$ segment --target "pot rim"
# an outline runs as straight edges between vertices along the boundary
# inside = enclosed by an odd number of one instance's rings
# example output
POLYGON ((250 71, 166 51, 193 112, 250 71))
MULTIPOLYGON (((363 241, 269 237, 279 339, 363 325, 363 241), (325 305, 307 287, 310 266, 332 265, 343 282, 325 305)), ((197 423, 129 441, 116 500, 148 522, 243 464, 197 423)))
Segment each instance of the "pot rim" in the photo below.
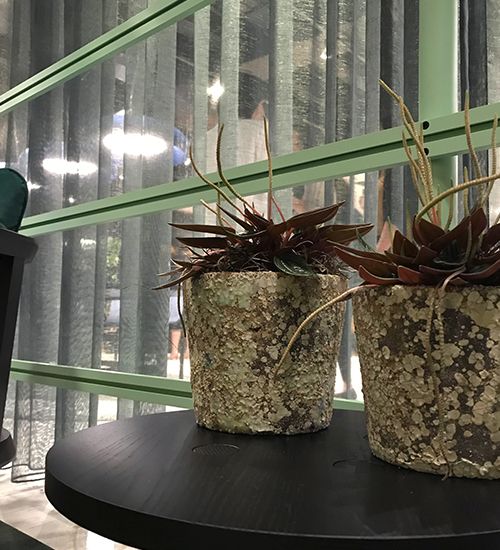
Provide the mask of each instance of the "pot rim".
POLYGON ((215 277, 225 277, 223 278, 236 277, 243 275, 257 278, 264 276, 273 276, 278 277, 300 279, 302 280, 327 277, 330 278, 336 278, 342 280, 348 280, 348 277, 341 274, 328 274, 316 273, 312 276, 308 277, 303 277, 291 275, 276 271, 237 271, 233 272, 223 271, 215 271, 211 272, 204 272, 191 278, 190 280, 198 280, 206 276, 215 277))
MULTIPOLYGON (((365 286, 360 287, 366 292, 375 292, 383 294, 394 288, 399 288, 428 291, 437 289, 439 287, 432 285, 414 285, 394 284, 392 285, 379 285, 371 287, 365 286)), ((480 292, 494 291, 492 290, 500 291, 500 285, 481 285, 477 284, 475 285, 469 285, 457 286, 449 285, 445 290, 445 292, 457 292, 469 290, 476 290, 480 292)), ((353 297, 354 300, 357 295, 361 295, 361 292, 357 292, 353 297)))

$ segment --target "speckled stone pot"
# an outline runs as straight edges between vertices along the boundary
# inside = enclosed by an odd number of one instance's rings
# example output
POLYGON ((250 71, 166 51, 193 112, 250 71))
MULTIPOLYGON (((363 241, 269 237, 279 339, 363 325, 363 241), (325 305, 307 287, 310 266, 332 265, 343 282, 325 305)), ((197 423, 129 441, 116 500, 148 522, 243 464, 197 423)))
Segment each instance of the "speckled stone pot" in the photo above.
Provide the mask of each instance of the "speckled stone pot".
POLYGON ((431 287, 392 286, 364 290, 354 296, 354 314, 363 383, 370 447, 376 456, 389 462, 419 471, 465 477, 500 479, 500 287, 449 287, 441 299, 437 299, 437 290, 431 287), (434 312, 432 326, 429 321, 431 308, 434 312), (426 359, 429 348, 431 359, 426 359))
POLYGON ((197 423, 210 429, 233 433, 259 433, 292 434, 316 431, 327 427, 331 421, 334 391, 336 362, 343 322, 344 304, 332 308, 319 316, 305 328, 282 367, 277 371, 277 364, 289 340, 302 320, 316 308, 346 289, 346 279, 332 275, 323 275, 312 278, 294 277, 272 272, 248 272, 244 273, 209 273, 187 282, 185 292, 185 308, 191 360, 191 381, 197 423))

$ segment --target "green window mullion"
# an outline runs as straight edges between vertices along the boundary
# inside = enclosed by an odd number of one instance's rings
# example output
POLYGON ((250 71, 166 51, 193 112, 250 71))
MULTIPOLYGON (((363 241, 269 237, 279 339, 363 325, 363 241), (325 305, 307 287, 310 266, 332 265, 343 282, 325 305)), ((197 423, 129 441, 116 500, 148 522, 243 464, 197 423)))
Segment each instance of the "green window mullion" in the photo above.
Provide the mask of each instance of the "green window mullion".
MULTIPOLYGON (((456 112, 457 108, 458 86, 458 0, 419 0, 419 116, 420 120, 430 119, 456 112)), ((450 187, 456 179, 456 160, 452 156, 440 157, 434 152, 434 157, 432 161, 433 183, 437 194, 444 191, 450 187)), ((443 205, 445 219, 448 205, 443 205)))
MULTIPOLYGON (((388 166, 396 166, 406 162, 406 157, 401 146, 401 128, 394 128, 312 148, 307 150, 278 157, 274 161, 274 189, 284 189, 298 185, 352 174, 376 171, 388 166)), ((204 183, 195 177, 130 192, 125 194, 54 211, 30 217, 25 220, 22 229, 24 235, 35 236, 80 227, 196 205, 201 200, 215 200, 214 192, 207 189, 204 183)), ((430 126, 425 133, 430 158, 455 155, 466 151, 463 124, 463 113, 456 113, 451 115, 430 120, 430 126)), ((242 194, 255 194, 265 192, 267 188, 267 162, 260 162, 228 170, 227 175, 242 194)), ((473 141, 477 149, 489 148, 491 140, 491 126, 495 113, 500 113, 500 103, 472 109, 471 116, 473 141)))
POLYGON ((112 56, 143 40, 211 3, 214 0, 159 0, 150 7, 120 25, 19 84, 0 96, 0 115, 5 114, 26 102, 32 100, 84 72, 112 56))

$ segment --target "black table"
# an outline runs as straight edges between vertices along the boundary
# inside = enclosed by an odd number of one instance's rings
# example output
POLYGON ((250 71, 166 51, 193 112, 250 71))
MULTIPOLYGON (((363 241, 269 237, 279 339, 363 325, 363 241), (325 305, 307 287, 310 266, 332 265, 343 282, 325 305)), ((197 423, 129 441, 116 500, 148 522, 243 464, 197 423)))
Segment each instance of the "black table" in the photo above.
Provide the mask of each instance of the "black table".
POLYGON ((191 410, 128 419, 85 430, 57 443, 48 454, 46 464, 46 494, 54 506, 65 516, 84 527, 114 540, 141 548, 174 549, 182 548, 293 549, 398 549, 500 549, 500 481, 450 479, 443 481, 440 477, 396 468, 372 457, 367 444, 363 412, 336 411, 331 429, 316 434, 295 436, 233 436, 196 427, 191 410))
POLYGON ((0 431, 0 467, 4 466, 12 460, 15 455, 15 446, 13 442, 12 438, 10 434, 7 430, 2 428, 0 431))
POLYGON ((17 530, 7 524, 0 522, 0 548, 3 550, 50 550, 49 547, 17 530))

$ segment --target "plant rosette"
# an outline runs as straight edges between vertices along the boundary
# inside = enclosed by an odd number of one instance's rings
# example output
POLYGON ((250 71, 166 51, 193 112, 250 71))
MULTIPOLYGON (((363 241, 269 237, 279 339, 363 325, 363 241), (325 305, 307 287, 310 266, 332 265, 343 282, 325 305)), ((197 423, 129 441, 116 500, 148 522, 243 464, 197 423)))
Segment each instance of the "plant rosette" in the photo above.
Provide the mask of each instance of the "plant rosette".
POLYGON ((217 191, 218 202, 214 208, 204 203, 217 219, 216 225, 172 224, 178 228, 191 232, 213 235, 177 238, 191 253, 189 260, 176 262, 176 269, 161 275, 174 277, 160 289, 183 284, 187 334, 190 348, 191 376, 195 416, 198 424, 211 429, 233 433, 259 433, 292 434, 317 431, 330 425, 333 409, 336 363, 343 323, 344 303, 316 319, 303 333, 279 369, 278 362, 285 341, 293 334, 302 319, 319 306, 326 296, 332 298, 347 289, 347 278, 342 272, 334 246, 348 244, 371 229, 371 224, 347 225, 331 223, 342 203, 306 212, 285 219, 274 199, 272 191, 272 168, 266 120, 265 131, 269 170, 269 188, 267 196, 267 215, 258 212, 252 204, 242 197, 224 175, 220 158, 221 127, 217 147, 217 163, 221 186, 212 182, 199 172, 191 156, 193 168, 206 184, 217 191), (273 215, 281 219, 274 222, 273 215))

